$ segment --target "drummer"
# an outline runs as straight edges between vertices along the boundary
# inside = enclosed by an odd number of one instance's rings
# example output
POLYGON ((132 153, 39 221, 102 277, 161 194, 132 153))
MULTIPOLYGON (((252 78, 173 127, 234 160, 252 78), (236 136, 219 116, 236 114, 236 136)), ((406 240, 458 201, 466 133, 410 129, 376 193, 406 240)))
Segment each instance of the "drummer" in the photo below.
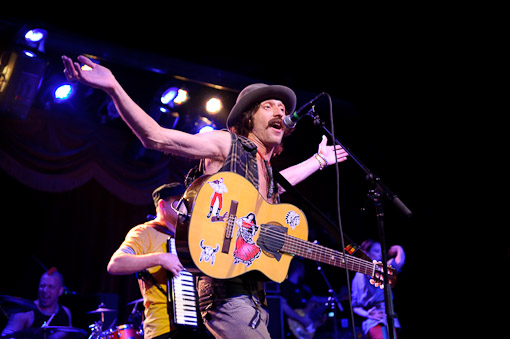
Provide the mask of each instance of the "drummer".
POLYGON ((2 332, 2 337, 24 329, 41 327, 45 322, 47 326, 72 326, 72 319, 70 310, 66 307, 59 304, 59 297, 64 293, 64 282, 62 274, 53 266, 46 272, 42 274, 38 289, 38 299, 34 301, 36 307, 32 310, 25 312, 15 313, 11 315, 6 326, 2 332))

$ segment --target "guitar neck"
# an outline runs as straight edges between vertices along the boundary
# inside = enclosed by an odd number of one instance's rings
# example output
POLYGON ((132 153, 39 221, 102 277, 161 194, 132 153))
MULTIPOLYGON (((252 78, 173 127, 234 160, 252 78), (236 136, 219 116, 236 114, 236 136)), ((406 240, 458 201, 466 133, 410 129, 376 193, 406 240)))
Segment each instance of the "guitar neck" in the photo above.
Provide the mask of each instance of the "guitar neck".
POLYGON ((343 253, 332 249, 291 236, 285 234, 284 239, 284 243, 280 251, 290 254, 299 256, 308 259, 331 265, 338 267, 345 268, 349 270, 373 276, 376 268, 375 264, 366 260, 362 259, 346 254, 345 259, 343 253))

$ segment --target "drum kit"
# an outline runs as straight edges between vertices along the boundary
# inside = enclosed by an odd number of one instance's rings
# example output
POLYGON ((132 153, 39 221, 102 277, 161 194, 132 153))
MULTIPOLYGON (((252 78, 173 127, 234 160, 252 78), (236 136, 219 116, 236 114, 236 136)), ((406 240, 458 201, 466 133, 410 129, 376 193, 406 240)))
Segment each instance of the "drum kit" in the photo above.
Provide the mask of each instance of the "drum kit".
MULTIPOLYGON (((104 314, 110 312, 117 312, 117 310, 103 307, 106 306, 101 303, 98 308, 86 313, 89 314, 100 314, 100 320, 89 326, 90 334, 86 331, 80 328, 65 326, 46 326, 45 322, 42 327, 29 328, 9 334, 6 336, 1 336, 0 339, 8 338, 23 339, 33 338, 38 339, 79 339, 84 338, 88 335, 88 339, 143 339, 143 325, 141 312, 137 311, 137 306, 144 299, 137 299, 127 304, 134 305, 133 310, 130 315, 128 320, 133 323, 116 326, 113 324, 108 328, 104 329, 104 314)), ((34 302, 17 297, 0 295, 0 312, 8 318, 8 314, 31 311, 37 308, 34 302)))
POLYGON ((140 312, 136 311, 139 303, 143 301, 143 299, 138 299, 127 304, 129 305, 134 304, 133 310, 130 315, 129 320, 134 323, 130 324, 126 324, 114 327, 113 323, 107 330, 103 330, 104 322, 104 313, 109 312, 115 312, 118 310, 105 308, 102 302, 97 309, 86 313, 89 314, 101 314, 101 319, 88 327, 91 332, 89 339, 143 339, 143 327, 141 319, 142 318, 140 312))

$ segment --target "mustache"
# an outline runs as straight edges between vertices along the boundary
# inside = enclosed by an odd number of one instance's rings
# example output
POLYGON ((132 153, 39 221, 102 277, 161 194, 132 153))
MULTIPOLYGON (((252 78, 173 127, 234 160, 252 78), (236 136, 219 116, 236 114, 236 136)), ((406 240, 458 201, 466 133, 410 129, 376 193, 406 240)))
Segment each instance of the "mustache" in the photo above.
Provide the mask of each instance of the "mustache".
POLYGON ((284 125, 283 120, 284 119, 277 117, 273 117, 275 118, 271 118, 268 122, 267 128, 274 127, 281 129, 284 131, 284 137, 285 137, 291 134, 294 130, 295 129, 290 129, 284 125))
POLYGON ((283 124, 283 120, 277 117, 274 117, 268 121, 268 123, 267 127, 276 127, 283 128, 284 126, 283 124))

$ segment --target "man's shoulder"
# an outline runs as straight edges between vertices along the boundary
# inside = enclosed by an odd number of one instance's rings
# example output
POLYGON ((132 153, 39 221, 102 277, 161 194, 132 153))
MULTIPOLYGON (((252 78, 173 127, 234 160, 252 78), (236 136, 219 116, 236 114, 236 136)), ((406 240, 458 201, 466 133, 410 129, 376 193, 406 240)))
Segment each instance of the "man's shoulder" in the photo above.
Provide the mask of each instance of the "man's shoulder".
POLYGON ((136 234, 140 234, 150 232, 155 231, 148 221, 147 222, 135 226, 130 229, 128 233, 128 235, 130 235, 132 236, 136 234))

